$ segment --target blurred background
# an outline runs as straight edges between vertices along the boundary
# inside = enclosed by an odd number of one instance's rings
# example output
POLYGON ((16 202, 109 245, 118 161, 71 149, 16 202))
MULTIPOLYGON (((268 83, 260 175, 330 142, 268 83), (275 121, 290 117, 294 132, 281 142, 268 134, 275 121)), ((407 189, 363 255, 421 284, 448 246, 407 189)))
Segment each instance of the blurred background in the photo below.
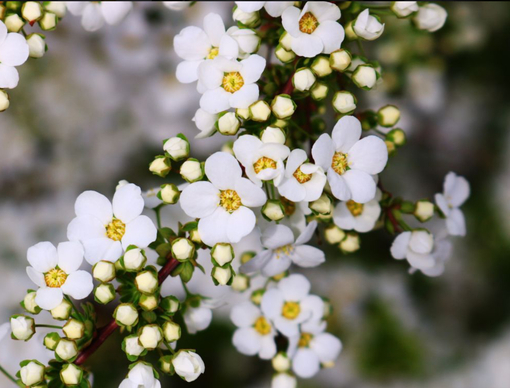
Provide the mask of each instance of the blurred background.
MULTIPOLYGON (((385 34, 375 42, 365 44, 368 58, 381 61, 384 83, 372 92, 356 91, 361 108, 377 109, 388 103, 396 104, 403 114, 399 126, 408 134, 408 143, 396 155, 382 175, 386 188, 411 200, 429 197, 442 190, 443 177, 451 170, 469 179, 473 193, 464 208, 468 225, 468 237, 457 240, 443 276, 430 279, 418 273, 410 276, 406 263, 394 261, 388 252, 393 238, 381 230, 362 237, 362 250, 346 257, 335 248, 328 249, 328 260, 321 268, 305 271, 312 281, 312 292, 329 297, 334 307, 328 330, 341 338, 345 347, 335 367, 321 371, 314 379, 300 382, 299 387, 507 388, 510 380, 510 91, 508 42, 510 34, 510 4, 503 2, 443 2, 450 15, 444 28, 432 34, 415 30, 407 22, 388 16, 385 34)), ((11 107, 0 118, 0 323, 21 310, 19 304, 31 283, 25 273, 27 247, 41 241, 64 242, 68 222, 72 219, 75 197, 84 190, 93 189, 111 197, 118 181, 125 178, 147 190, 163 183, 147 170, 154 155, 161 153, 161 141, 182 131, 191 139, 199 132, 191 121, 200 99, 193 85, 180 85, 173 76, 178 60, 172 50, 172 38, 186 25, 200 25, 207 12, 218 12, 231 26, 230 3, 200 3, 183 12, 175 12, 154 3, 138 3, 120 27, 107 26, 95 34, 84 31, 77 16, 67 15, 55 31, 47 33, 49 52, 40 60, 30 60, 20 68, 20 86, 11 92, 11 107)), ((271 364, 238 354, 231 344, 232 326, 225 311, 218 311, 210 329, 179 342, 180 347, 196 348, 206 362, 206 373, 193 385, 201 387, 268 387, 272 376, 271 364)), ((120 349, 118 332, 89 361, 98 388, 117 387, 124 375, 128 361, 120 349)), ((0 364, 15 374, 20 361, 27 358, 47 360, 52 355, 33 340, 26 344, 6 339, 0 345, 0 364)), ((212 139, 192 141, 192 154, 203 160, 226 140, 217 134, 212 139)), ((185 386, 179 378, 163 380, 163 386, 185 386)), ((172 210, 166 209, 166 221, 173 222, 172 210)), ((0 375, 0 387, 10 384, 0 375)))

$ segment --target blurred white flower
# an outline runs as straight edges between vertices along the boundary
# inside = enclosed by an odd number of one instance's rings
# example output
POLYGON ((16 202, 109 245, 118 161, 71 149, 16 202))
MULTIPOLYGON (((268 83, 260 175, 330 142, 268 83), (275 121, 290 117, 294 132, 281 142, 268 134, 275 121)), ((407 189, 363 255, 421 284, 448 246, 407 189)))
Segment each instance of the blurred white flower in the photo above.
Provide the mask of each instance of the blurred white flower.
POLYGON ((161 384, 155 377, 153 368, 149 365, 142 362, 138 362, 129 372, 127 378, 123 380, 119 387, 120 388, 161 388, 161 384))
POLYGON ((215 133, 217 129, 215 125, 218 118, 218 114, 211 114, 200 108, 196 112, 192 120, 200 131, 201 132, 194 137, 197 139, 205 138, 211 136, 215 133))
POLYGON ((347 230, 354 230, 361 233, 367 232, 373 229, 381 213, 381 207, 379 203, 381 199, 381 191, 377 189, 375 198, 367 203, 363 204, 358 203, 352 200, 346 201, 340 201, 335 208, 333 219, 335 224, 342 229, 347 230))
POLYGON ((295 3, 292 1, 235 1, 237 7, 244 12, 249 13, 257 11, 265 7, 266 12, 271 16, 276 18, 281 16, 285 9, 286 9, 295 3))
POLYGON ((394 258, 399 260, 404 258, 408 260, 409 264, 416 269, 425 270, 433 268, 436 262, 432 253, 434 246, 434 238, 432 234, 425 230, 415 230, 411 232, 409 231, 403 232, 396 237, 391 247, 391 253, 394 258))
POLYGON ((381 36, 384 30, 385 25, 380 22, 377 18, 369 14, 369 10, 368 8, 359 14, 354 23, 353 28, 357 36, 367 40, 374 40, 381 36))
POLYGON ((208 328, 211 322, 212 318, 212 310, 202 301, 200 307, 187 307, 184 315, 184 319, 187 329, 188 333, 195 334, 196 332, 204 330, 208 328))
POLYGON ((236 26, 232 26, 227 30, 227 34, 233 38, 237 43, 239 47, 239 52, 237 57, 243 59, 256 52, 260 45, 261 38, 254 30, 246 28, 240 28, 236 26))
POLYGON ((419 7, 416 1, 396 1, 392 4, 391 8, 395 14, 399 17, 406 17, 413 13, 417 11, 419 7))
POLYGON ((163 5, 169 9, 176 11, 180 11, 190 7, 191 1, 162 1, 163 5))
POLYGON ((0 88, 14 88, 18 85, 19 75, 15 67, 24 64, 29 56, 29 46, 25 38, 20 33, 9 33, 5 24, 0 20, 0 88))
MULTIPOLYGON (((445 265, 451 256, 452 246, 451 242, 445 238, 436 238, 434 248, 431 254, 435 261, 434 267, 428 268, 419 269, 424 275, 431 277, 436 277, 442 275, 445 269, 445 265)), ((411 267, 410 272, 411 273, 415 272, 417 269, 411 267)))
POLYGON ((272 388, 296 388, 297 386, 297 379, 293 376, 289 374, 285 373, 278 373, 272 378, 271 387, 272 388))
POLYGON ((470 186, 467 180, 461 176, 457 176, 454 172, 449 172, 445 177, 443 193, 435 195, 435 201, 437 205, 446 217, 446 225, 450 235, 465 236, 466 232, 466 228, 464 214, 459 208, 466 201, 470 194, 470 186))
POLYGON ((144 200, 144 206, 149 209, 153 209, 157 207, 163 203, 163 202, 157 195, 160 190, 160 187, 157 187, 150 189, 142 193, 142 196, 144 200))
POLYGON ((445 22, 447 17, 447 13, 445 9, 439 5, 433 3, 429 3, 419 8, 418 13, 413 19, 416 25, 419 29, 426 30, 432 32, 439 30, 443 26, 445 22))
POLYGON ((91 1, 79 1, 77 2, 66 2, 66 6, 71 13, 76 16, 82 16, 82 25, 85 30, 93 32, 98 30, 103 26, 105 22, 110 25, 116 25, 120 23, 133 7, 133 3, 130 1, 105 1, 101 2, 91 1))
POLYGON ((187 382, 192 382, 196 380, 199 376, 205 372, 205 365, 201 357, 197 353, 190 351, 180 351, 177 356, 173 358, 172 363, 176 373, 187 382))

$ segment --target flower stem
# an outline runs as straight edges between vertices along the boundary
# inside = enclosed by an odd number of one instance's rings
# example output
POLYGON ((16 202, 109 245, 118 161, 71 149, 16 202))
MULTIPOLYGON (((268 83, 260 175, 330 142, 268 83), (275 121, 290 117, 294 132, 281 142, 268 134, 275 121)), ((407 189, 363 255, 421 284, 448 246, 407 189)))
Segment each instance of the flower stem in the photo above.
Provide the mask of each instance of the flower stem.
POLYGON ((162 208, 158 207, 154 209, 156 216, 157 223, 158 229, 161 229, 162 225, 161 222, 160 209, 162 208))
POLYGON ((61 329, 64 327, 60 326, 44 324, 36 324, 35 327, 38 328, 48 328, 57 329, 61 329))
POLYGON ((4 374, 7 378, 17 385, 17 380, 10 374, 1 366, 0 367, 0 372, 4 374))

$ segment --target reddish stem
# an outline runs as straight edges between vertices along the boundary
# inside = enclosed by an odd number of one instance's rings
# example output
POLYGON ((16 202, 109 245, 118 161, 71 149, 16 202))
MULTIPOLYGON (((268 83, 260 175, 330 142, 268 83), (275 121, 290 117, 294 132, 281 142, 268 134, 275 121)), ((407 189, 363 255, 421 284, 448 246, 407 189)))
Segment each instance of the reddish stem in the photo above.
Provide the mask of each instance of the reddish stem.
POLYGON ((293 79, 294 71, 284 86, 280 94, 284 94, 291 95, 291 94, 293 90, 292 77, 293 79))
POLYGON ((399 223, 393 214, 392 210, 395 209, 397 209, 401 206, 394 206, 396 207, 391 207, 387 209, 386 214, 388 218, 392 224, 396 232, 402 232, 402 228, 401 228, 399 223))

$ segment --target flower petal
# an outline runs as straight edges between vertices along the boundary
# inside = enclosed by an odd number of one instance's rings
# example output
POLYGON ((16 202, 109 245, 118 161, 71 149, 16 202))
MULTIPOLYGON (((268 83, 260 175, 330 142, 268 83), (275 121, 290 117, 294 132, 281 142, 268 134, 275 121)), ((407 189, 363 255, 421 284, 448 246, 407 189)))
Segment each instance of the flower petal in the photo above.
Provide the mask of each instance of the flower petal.
POLYGON ((345 172, 342 176, 349 189, 351 193, 352 199, 356 202, 364 204, 368 202, 374 198, 376 193, 376 185, 373 177, 364 171, 351 169, 345 172))
POLYGON ((116 1, 108 2, 110 1, 101 2, 101 11, 104 18, 107 23, 111 25, 116 25, 120 23, 126 16, 131 10, 133 5, 132 1, 116 1))
POLYGON ((200 28, 193 26, 187 26, 179 34, 174 37, 174 50, 179 57, 187 61, 202 61, 208 55, 211 48, 211 43, 206 33, 200 28))
POLYGON ((220 192, 209 182, 204 182, 202 181, 193 183, 188 186, 182 191, 179 202, 182 209, 188 216, 195 218, 200 218, 205 217, 213 213, 219 205, 219 196, 220 192))
POLYGON ((240 73, 243 78, 245 84, 250 84, 254 83, 259 80, 265 68, 266 64, 266 60, 262 56, 254 54, 241 61, 242 67, 240 73))
MULTIPOLYGON (((215 114, 227 110, 231 107, 229 101, 231 94, 227 92, 221 87, 217 87, 216 89, 208 90, 205 91, 200 100, 200 107, 207 112, 211 114, 215 114)), ((203 62, 199 67, 199 69, 203 64, 203 62)))
POLYGON ((77 271, 72 273, 67 277, 66 281, 62 287, 62 291, 66 294, 77 300, 80 300, 86 298, 92 292, 93 288, 93 280, 91 274, 87 272, 82 270, 77 271))
POLYGON ((15 88, 18 84, 19 80, 19 74, 15 67, 5 65, 0 63, 0 88, 6 88, 11 89, 15 88))
POLYGON ((372 135, 362 139, 354 144, 349 151, 348 156, 349 166, 353 169, 361 170, 371 175, 374 175, 380 173, 386 165, 388 158, 388 152, 384 141, 377 137, 372 135))
POLYGON ((258 271, 266 265, 269 261, 272 258, 273 254, 272 250, 264 250, 256 255, 246 263, 242 264, 239 269, 241 273, 252 273, 258 271))
POLYGON ((396 259, 405 259, 411 236, 411 232, 403 232, 398 235, 394 240, 390 249, 391 255, 396 259))
POLYGON ((232 37, 229 35, 225 34, 221 39, 219 47, 219 55, 231 59, 236 59, 239 55, 239 45, 237 41, 232 37))
POLYGON ((329 21, 321 22, 320 24, 314 32, 314 36, 318 36, 322 41, 324 47, 323 48, 322 52, 326 54, 330 54, 340 48, 345 36, 344 28, 340 24, 335 21, 331 21, 327 20, 329 21))
POLYGON ((84 250, 82 244, 75 242, 69 241, 60 243, 57 248, 58 254, 58 266, 68 274, 72 273, 79 269, 83 261, 84 255, 84 250))
POLYGON ((82 216, 76 217, 69 223, 67 230, 67 238, 71 241, 83 241, 88 239, 105 237, 106 235, 105 223, 104 223, 97 218, 92 216, 82 216))
POLYGON ((128 223, 137 217, 142 213, 144 206, 144 200, 142 196, 140 187, 130 183, 123 186, 116 191, 113 198, 113 212, 116 217, 126 224, 128 223))
POLYGON ((278 284, 278 288, 282 291, 284 299, 287 301, 300 301, 308 295, 311 287, 309 280, 304 276, 300 274, 294 274, 281 280, 278 284))
POLYGON ((318 322, 323 318, 324 312, 324 302, 320 296, 314 295, 307 295, 301 302, 301 312, 304 313, 306 317, 309 317, 309 321, 318 322))
POLYGON ((321 333, 313 338, 310 343, 310 347, 317 355, 321 363, 327 363, 336 360, 342 349, 342 345, 340 340, 336 337, 328 333, 321 333))
POLYGON ((252 303, 247 301, 234 305, 231 311, 230 318, 235 325, 239 327, 248 327, 254 324, 257 319, 261 314, 260 309, 252 303))
POLYGON ((204 30, 208 37, 213 47, 220 47, 220 42, 222 38, 225 34, 225 26, 221 16, 215 13, 209 13, 204 17, 203 24, 204 30))
POLYGON ((335 145, 335 150, 339 152, 345 153, 349 153, 354 144, 359 141, 361 134, 362 130, 360 121, 356 117, 352 116, 344 116, 336 123, 333 129, 332 134, 332 138, 335 145))
POLYGON ((295 239, 292 230, 288 227, 284 225, 271 225, 264 230, 261 237, 261 241, 263 246, 270 249, 276 249, 288 245, 293 244, 295 239))
POLYGON ((10 66, 19 66, 26 62, 28 58, 29 54, 29 47, 25 38, 21 34, 15 33, 9 33, 5 39, 0 45, 0 62, 5 65, 10 66))
POLYGON ((56 288, 44 287, 45 288, 40 288, 37 292, 35 300, 36 304, 41 308, 45 310, 51 310, 55 308, 62 302, 63 298, 63 293, 60 288, 56 288))
POLYGON ((290 178, 299 167, 306 161, 308 157, 305 151, 301 149, 294 149, 289 155, 287 161, 286 166, 286 170, 285 177, 290 178))
POLYGON ((219 242, 229 242, 227 235, 227 225, 229 214, 223 207, 218 207, 212 214, 207 216, 200 219, 198 225, 198 231, 201 238, 204 243, 209 246, 213 246, 219 242))
POLYGON ((225 152, 216 152, 207 159, 205 163, 205 172, 208 178, 214 186, 220 190, 234 189, 236 183, 242 174, 241 168, 235 158, 231 155, 225 152))
POLYGON ((184 83, 191 83, 197 81, 198 77, 198 69, 199 65, 204 61, 202 60, 198 60, 196 61, 185 61, 181 62, 177 65, 176 72, 176 77, 179 82, 184 83))
POLYGON ((247 328, 241 328, 236 330, 233 337, 233 343, 237 350, 241 353, 250 356, 256 355, 260 351, 261 345, 260 336, 255 329, 251 327, 247 328))
POLYGON ((297 376, 303 378, 310 378, 317 374, 320 368, 320 362, 318 357, 313 350, 306 348, 300 348, 296 353, 296 354, 292 361, 292 369, 297 376))
POLYGON ((122 239, 122 246, 125 251, 130 245, 134 245, 140 248, 145 248, 154 241, 156 240, 157 236, 157 229, 151 219, 144 215, 142 215, 137 217, 126 225, 125 233, 122 239))
POLYGON ((355 221, 354 217, 348 209, 345 202, 339 202, 334 211, 333 216, 334 223, 340 228, 346 230, 350 230, 354 229, 355 221))
POLYGON ((282 308, 284 303, 283 294, 279 289, 268 289, 264 294, 262 298, 261 305, 261 309, 265 316, 271 319, 281 316, 282 308))
POLYGON ((273 358, 276 354, 277 349, 275 344, 274 337, 271 335, 267 335, 263 336, 258 338, 260 338, 261 348, 259 352, 259 356, 261 359, 268 360, 273 358))
POLYGON ((422 254, 416 253, 410 250, 407 251, 406 257, 409 263, 413 268, 422 269, 430 269, 434 267, 435 265, 435 260, 433 256, 429 254, 422 254))
POLYGON ((309 35, 302 33, 297 37, 293 37, 291 44, 292 51, 294 51, 297 55, 310 58, 316 56, 324 50, 324 45, 321 38, 314 34, 309 35))
POLYGON ((262 141, 255 136, 251 135, 242 135, 234 142, 233 147, 234 155, 240 162, 245 167, 253 163, 254 156, 253 155, 255 151, 259 149, 262 145, 262 141))
POLYGON ((446 220, 447 229, 450 235, 459 236, 466 236, 466 225, 464 215, 462 211, 457 208, 453 208, 450 213, 446 220))
POLYGON ((245 178, 239 178, 235 183, 235 190, 240 197, 241 197, 241 201, 244 206, 253 207, 259 207, 264 205, 267 199, 267 197, 264 191, 249 180, 245 178))
POLYGON ((255 226, 256 218, 252 210, 242 205, 241 207, 229 215, 227 223, 227 235, 229 242, 233 243, 237 243, 244 237, 248 235, 252 231, 255 226))
POLYGON ((282 23, 285 30, 294 37, 298 37, 301 33, 299 29, 299 19, 301 10, 296 7, 292 6, 284 11, 281 16, 282 18, 282 23))
POLYGON ((312 148, 312 155, 314 160, 316 164, 320 166, 326 171, 331 167, 332 161, 335 151, 334 142, 328 134, 322 134, 315 142, 312 148))
POLYGON ((297 181, 293 176, 284 180, 278 186, 278 190, 281 196, 282 196, 293 202, 300 202, 304 200, 307 193, 305 187, 297 181))
POLYGON ((290 258, 286 256, 278 257, 276 255, 272 255, 270 260, 263 266, 261 272, 263 276, 268 277, 275 276, 284 272, 291 266, 292 262, 290 258))
POLYGON ((46 285, 43 273, 36 270, 32 267, 28 266, 30 267, 26 267, 26 272, 31 281, 39 287, 46 287, 46 285))
POLYGON ((47 272, 51 269, 55 268, 58 263, 58 259, 57 250, 54 245, 49 242, 41 242, 29 248, 27 252, 27 259, 31 266, 37 271, 43 273, 47 272))
POLYGON ((93 265, 102 260, 107 261, 114 262, 118 260, 122 254, 122 246, 120 241, 115 241, 110 239, 106 237, 96 238, 90 239, 83 241, 83 244, 85 252, 85 259, 89 264, 93 265))
POLYGON ((314 220, 309 223, 296 240, 295 245, 301 245, 307 243, 312 237, 317 227, 317 221, 314 220))
MULTIPOLYGON (((459 176, 455 176, 454 184, 447 192, 446 187, 446 182, 445 185, 445 194, 449 199, 450 204, 454 207, 459 207, 466 201, 470 194, 470 186, 467 180, 463 177, 459 176)), ((450 175, 455 173, 449 173, 446 179, 448 180, 450 175)))
POLYGON ((280 17, 285 10, 289 7, 293 6, 294 2, 292 1, 266 1, 264 7, 268 14, 273 17, 276 18, 276 17, 280 17))
POLYGON ((91 216, 96 218, 101 221, 103 225, 107 225, 112 220, 113 216, 112 206, 109 200, 103 195, 97 192, 93 191, 86 191, 81 194, 77 197, 75 204, 75 212, 78 217, 83 216, 91 216))
POLYGON ((244 86, 236 92, 230 95, 229 99, 229 103, 230 107, 235 108, 247 109, 250 105, 257 101, 259 94, 259 88, 257 84, 249 84, 244 86))
POLYGON ((335 21, 339 19, 341 15, 340 9, 336 4, 327 2, 318 1, 314 2, 307 2, 308 7, 308 11, 312 13, 316 17, 320 24, 321 24, 327 21, 335 21))
POLYGON ((293 255, 292 256, 292 261, 297 265, 304 268, 315 267, 325 262, 325 255, 323 251, 317 248, 307 245, 301 245, 296 247, 293 255))
POLYGON ((91 32, 99 30, 104 24, 104 19, 101 12, 101 6, 99 3, 95 3, 89 2, 89 4, 84 8, 81 22, 84 29, 91 32))
POLYGON ((327 175, 328 181, 333 195, 338 199, 344 201, 351 199, 352 195, 350 190, 344 177, 338 174, 330 167, 328 170, 327 175))

